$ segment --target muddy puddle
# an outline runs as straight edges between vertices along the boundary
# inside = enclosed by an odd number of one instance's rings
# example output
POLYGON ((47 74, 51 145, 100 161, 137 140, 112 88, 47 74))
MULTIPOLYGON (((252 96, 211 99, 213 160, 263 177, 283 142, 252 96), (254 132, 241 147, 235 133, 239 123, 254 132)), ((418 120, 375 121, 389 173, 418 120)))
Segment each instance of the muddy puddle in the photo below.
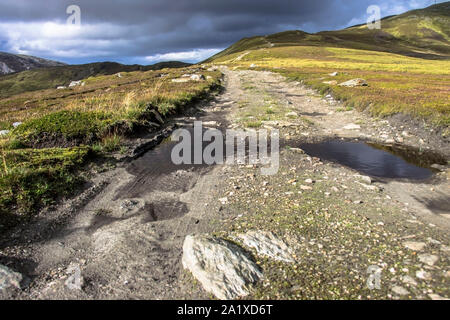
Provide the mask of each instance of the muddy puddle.
POLYGON ((300 146, 308 155, 332 162, 338 163, 356 170, 366 175, 382 178, 420 180, 425 180, 431 178, 436 171, 430 167, 434 164, 446 165, 446 160, 436 154, 399 146, 384 145, 362 142, 355 142, 340 140, 329 140, 325 142, 300 144, 300 146))

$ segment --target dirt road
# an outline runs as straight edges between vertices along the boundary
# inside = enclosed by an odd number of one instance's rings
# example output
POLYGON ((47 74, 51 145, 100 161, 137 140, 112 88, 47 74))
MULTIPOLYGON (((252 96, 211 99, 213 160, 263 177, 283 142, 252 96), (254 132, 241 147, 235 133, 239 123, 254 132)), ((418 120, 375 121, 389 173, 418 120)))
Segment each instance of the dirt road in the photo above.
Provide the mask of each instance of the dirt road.
MULTIPOLYGON (((293 149, 303 142, 320 140, 327 136, 367 140, 392 140, 413 146, 433 145, 432 137, 405 133, 406 129, 380 119, 375 119, 353 110, 347 110, 331 97, 323 98, 313 91, 273 73, 252 71, 232 71, 225 68, 225 92, 214 101, 200 107, 194 118, 173 120, 180 126, 189 128, 195 120, 202 120, 217 128, 242 128, 254 122, 263 127, 280 129, 282 141, 280 173, 270 178, 260 177, 256 167, 242 166, 173 166, 170 158, 171 144, 166 142, 137 159, 95 176, 89 189, 80 197, 62 205, 52 212, 47 212, 46 221, 35 224, 15 235, 15 240, 3 241, 0 251, 0 262, 26 275, 30 281, 24 290, 13 294, 14 299, 159 299, 210 298, 181 267, 182 244, 185 236, 194 233, 227 233, 240 228, 265 227, 274 221, 272 216, 264 217, 264 210, 282 211, 269 198, 276 198, 278 206, 284 201, 292 206, 285 208, 286 212, 297 213, 299 202, 317 201, 319 210, 327 207, 327 201, 345 202, 336 218, 344 221, 351 216, 355 217, 353 229, 362 232, 373 226, 373 233, 384 235, 379 239, 383 243, 395 239, 395 249, 383 251, 383 262, 390 275, 385 288, 376 294, 364 291, 366 269, 370 265, 363 254, 351 266, 343 265, 360 274, 359 280, 324 277, 339 288, 337 298, 368 297, 390 298, 402 295, 399 286, 415 299, 435 294, 448 297, 449 219, 449 174, 444 172, 427 182, 378 180, 368 190, 362 183, 355 183, 357 172, 339 165, 315 159, 293 149), (402 255, 409 249, 396 247, 408 240, 425 243, 424 253, 437 257, 438 262, 427 264, 402 255), (416 279, 415 273, 420 270, 431 273, 429 280, 416 279), (401 280, 410 272, 415 281, 408 284, 401 280), (358 289, 347 293, 342 287, 351 285, 358 289), (305 187, 305 178, 314 179, 314 185, 305 187), (49 223, 64 216, 62 224, 49 223), (77 290, 77 269, 82 279, 77 290), (397 261, 410 265, 401 267, 397 261), (311 188, 315 193, 307 194, 311 188)), ((301 253, 303 249, 334 261, 354 259, 354 253, 345 250, 355 244, 345 242, 321 255, 323 245, 318 251, 302 247, 301 243, 315 243, 330 226, 324 219, 308 233, 283 232, 282 223, 273 228, 301 253)), ((301 293, 297 296, 293 279, 287 288, 279 287, 271 271, 267 270, 267 281, 280 291, 276 293, 261 285, 253 297, 288 298, 330 298, 323 288, 298 289, 301 293)), ((341 234, 327 235, 343 239, 348 235, 341 234)), ((438 146, 448 156, 448 146, 438 146)), ((364 245, 371 246, 362 242, 363 252, 369 251, 364 245)), ((305 282, 309 276, 305 265, 305 282)))

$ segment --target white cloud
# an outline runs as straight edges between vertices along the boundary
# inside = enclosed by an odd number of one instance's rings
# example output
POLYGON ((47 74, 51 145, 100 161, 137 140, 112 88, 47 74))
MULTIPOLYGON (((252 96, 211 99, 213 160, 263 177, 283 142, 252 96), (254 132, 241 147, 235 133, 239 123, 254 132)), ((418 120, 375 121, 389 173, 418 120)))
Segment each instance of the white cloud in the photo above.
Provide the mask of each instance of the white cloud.
POLYGON ((112 54, 116 48, 126 46, 130 40, 125 40, 123 29, 111 24, 99 24, 83 25, 79 27, 62 23, 51 22, 39 23, 16 23, 0 23, 0 40, 4 41, 4 46, 8 51, 16 53, 66 58, 75 58, 94 56, 106 56, 112 54))
POLYGON ((194 50, 181 52, 170 52, 172 53, 159 54, 148 56, 145 59, 151 63, 155 63, 163 61, 176 61, 193 62, 197 62, 202 61, 206 59, 223 50, 224 49, 198 49, 194 50))

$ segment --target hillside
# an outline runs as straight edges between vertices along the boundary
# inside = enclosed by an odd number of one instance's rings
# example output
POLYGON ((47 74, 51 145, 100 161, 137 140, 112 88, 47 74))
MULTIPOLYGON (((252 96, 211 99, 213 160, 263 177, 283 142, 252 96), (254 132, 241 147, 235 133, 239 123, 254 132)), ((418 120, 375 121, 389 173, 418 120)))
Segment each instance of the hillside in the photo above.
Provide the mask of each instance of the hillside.
POLYGON ((278 72, 296 81, 300 81, 318 90, 325 95, 329 93, 347 104, 350 109, 367 110, 376 116, 390 116, 401 113, 419 119, 424 119, 443 129, 442 135, 447 138, 450 134, 448 127, 450 120, 450 105, 448 90, 450 86, 450 17, 449 2, 418 10, 414 10, 398 16, 388 17, 382 21, 382 31, 372 31, 367 29, 366 25, 356 26, 340 31, 333 31, 310 34, 300 31, 289 31, 263 37, 255 37, 242 40, 209 59, 208 62, 227 65, 236 68, 255 68, 278 72), (350 88, 338 85, 354 78, 362 78, 368 82, 369 86, 350 88))
POLYGON ((447 59, 450 55, 450 2, 434 5, 424 9, 415 10, 396 16, 387 17, 382 20, 382 30, 369 30, 365 24, 336 31, 328 31, 311 34, 299 30, 288 31, 266 36, 259 36, 242 39, 225 50, 212 57, 207 61, 212 61, 227 55, 244 51, 265 48, 293 46, 320 46, 346 48, 390 52, 409 56, 433 59, 447 59))
POLYGON ((166 68, 179 68, 188 66, 189 64, 181 62, 163 62, 148 66, 136 65, 124 65, 112 62, 102 62, 80 65, 68 65, 30 70, 3 76, 0 76, 0 98, 5 98, 16 94, 20 94, 25 92, 53 88, 60 86, 67 86, 71 81, 75 81, 99 75, 109 75, 121 72, 146 71, 153 70, 158 70, 166 68))
POLYGON ((4 52, 0 52, 0 75, 18 72, 40 68, 60 66, 66 65, 63 63, 54 61, 36 57, 24 55, 18 55, 4 52))

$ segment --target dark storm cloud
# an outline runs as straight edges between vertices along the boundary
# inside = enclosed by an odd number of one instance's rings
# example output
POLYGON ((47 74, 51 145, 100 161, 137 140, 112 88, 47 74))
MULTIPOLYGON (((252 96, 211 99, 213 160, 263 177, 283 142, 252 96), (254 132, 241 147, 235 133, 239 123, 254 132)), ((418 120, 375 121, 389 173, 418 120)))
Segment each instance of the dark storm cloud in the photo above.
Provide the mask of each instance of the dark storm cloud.
POLYGON ((178 52, 187 60, 195 60, 213 52, 211 49, 223 48, 244 37, 268 34, 294 28, 311 32, 336 29, 363 22, 367 19, 367 7, 373 4, 380 5, 383 15, 397 14, 413 8, 423 7, 434 2, 426 0, 320 0, 316 1, 268 0, 171 0, 72 0, 68 1, 54 0, 37 1, 27 0, 0 0, 0 50, 11 51, 55 58, 70 62, 76 62, 98 60, 118 60, 124 62, 142 62, 166 58, 163 54, 178 52), (73 3, 81 8, 82 25, 79 30, 67 30, 65 23, 67 17, 66 8, 73 3))

